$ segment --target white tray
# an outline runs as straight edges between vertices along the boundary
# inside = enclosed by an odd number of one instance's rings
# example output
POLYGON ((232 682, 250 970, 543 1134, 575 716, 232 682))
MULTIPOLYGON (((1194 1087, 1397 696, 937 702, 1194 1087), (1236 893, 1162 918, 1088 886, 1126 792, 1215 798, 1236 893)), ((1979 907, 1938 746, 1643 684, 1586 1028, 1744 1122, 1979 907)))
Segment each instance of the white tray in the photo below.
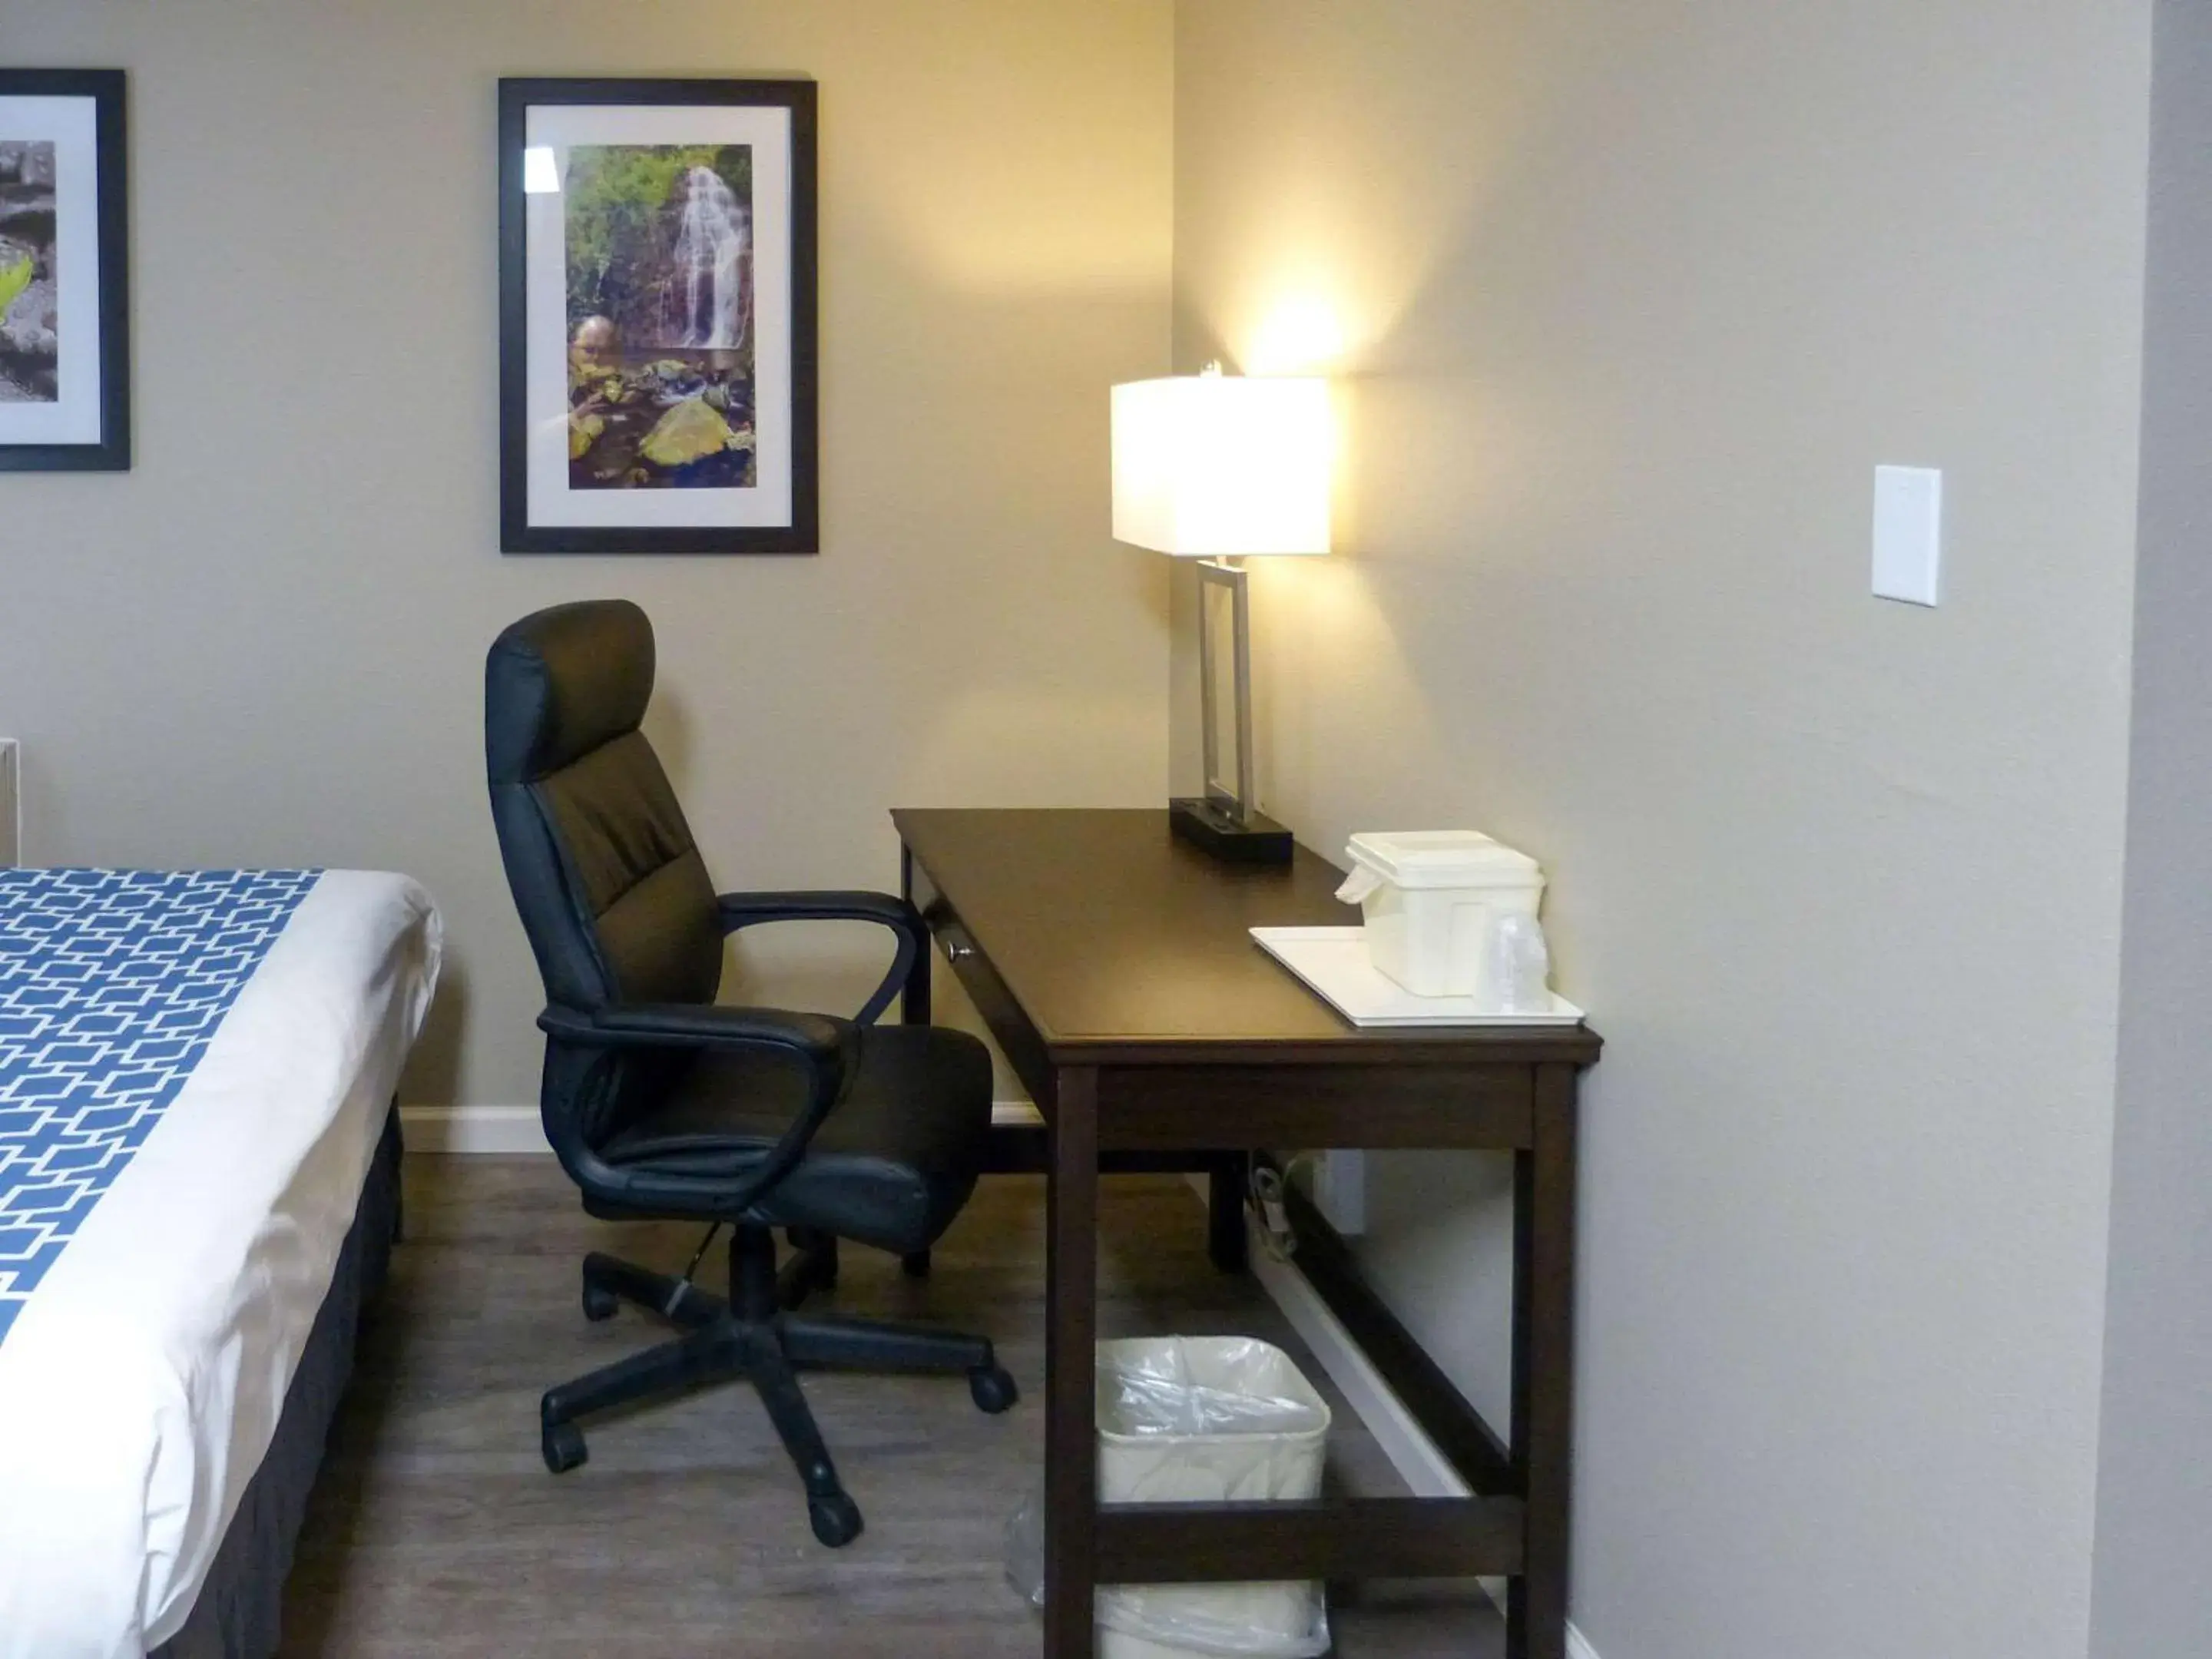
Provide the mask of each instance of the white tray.
POLYGON ((1583 1021, 1584 1011, 1554 994, 1550 1012, 1543 1013, 1483 1012, 1472 997, 1425 997, 1410 993, 1371 966, 1361 927, 1252 927, 1249 932, 1258 944, 1352 1022, 1362 1027, 1428 1027, 1467 1026, 1516 1027, 1575 1025, 1583 1021))

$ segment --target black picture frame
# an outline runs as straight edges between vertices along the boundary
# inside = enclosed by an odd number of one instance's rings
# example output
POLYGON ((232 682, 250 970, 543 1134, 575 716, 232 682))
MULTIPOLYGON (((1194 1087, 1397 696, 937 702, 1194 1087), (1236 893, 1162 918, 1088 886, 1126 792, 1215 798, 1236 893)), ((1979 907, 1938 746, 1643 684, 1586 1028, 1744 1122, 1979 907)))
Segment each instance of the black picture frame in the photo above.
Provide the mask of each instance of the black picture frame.
MULTIPOLYGON (((126 73, 122 70, 0 69, 0 96, 89 100, 94 106, 97 303, 100 327, 98 405, 101 434, 97 442, 15 442, 0 437, 0 471, 126 471, 132 465, 131 381, 126 73)), ((66 350, 66 316, 61 323, 66 350)))
MULTIPOLYGON (((817 148, 817 83, 805 80, 508 77, 499 81, 497 118, 500 314, 501 534, 503 552, 529 554, 606 553, 700 555, 812 554, 819 552, 819 489, 817 148), (530 510, 528 203, 524 186, 525 154, 532 109, 628 106, 658 109, 763 107, 789 112, 790 167, 789 231, 790 511, 788 523, 701 526, 533 524, 530 510)), ((670 492, 640 490, 640 498, 670 492)))

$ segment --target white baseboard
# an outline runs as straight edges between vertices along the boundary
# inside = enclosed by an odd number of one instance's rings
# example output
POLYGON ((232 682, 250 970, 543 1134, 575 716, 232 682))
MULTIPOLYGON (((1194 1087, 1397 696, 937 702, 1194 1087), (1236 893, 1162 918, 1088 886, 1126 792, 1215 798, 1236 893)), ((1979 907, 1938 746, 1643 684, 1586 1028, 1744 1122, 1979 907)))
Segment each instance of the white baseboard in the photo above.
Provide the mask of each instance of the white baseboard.
POLYGON ((550 1154, 551 1148, 544 1138, 538 1107, 534 1105, 402 1106, 400 1114, 405 1145, 410 1152, 472 1155, 550 1154))
MULTIPOLYGON (((424 1153, 460 1155, 549 1154, 551 1150, 543 1133, 538 1108, 534 1105, 470 1105, 463 1106, 402 1106, 400 1115, 408 1150, 424 1153)), ((994 1103, 994 1124, 1034 1124, 1042 1121, 1033 1104, 1026 1101, 1003 1101, 994 1103)))

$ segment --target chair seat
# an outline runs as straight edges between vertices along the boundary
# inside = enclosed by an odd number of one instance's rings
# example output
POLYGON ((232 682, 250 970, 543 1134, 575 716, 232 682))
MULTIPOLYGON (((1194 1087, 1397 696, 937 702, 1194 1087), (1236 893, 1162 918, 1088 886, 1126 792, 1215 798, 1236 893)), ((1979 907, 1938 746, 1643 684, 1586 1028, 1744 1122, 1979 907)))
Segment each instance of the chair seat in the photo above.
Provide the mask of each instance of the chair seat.
MULTIPOLYGON (((987 1048, 965 1033, 924 1025, 865 1028, 843 1097, 825 1120, 801 1164, 744 1218, 772 1225, 817 1228, 901 1254, 929 1248, 972 1192, 990 1134, 993 1073, 987 1048)), ((655 1192, 655 1176, 735 1180, 756 1167, 806 1103, 802 1069, 765 1052, 705 1052, 658 1102, 598 1148, 601 1158, 627 1176, 624 1202, 590 1206, 603 1214, 714 1214, 690 1191, 655 1192)))

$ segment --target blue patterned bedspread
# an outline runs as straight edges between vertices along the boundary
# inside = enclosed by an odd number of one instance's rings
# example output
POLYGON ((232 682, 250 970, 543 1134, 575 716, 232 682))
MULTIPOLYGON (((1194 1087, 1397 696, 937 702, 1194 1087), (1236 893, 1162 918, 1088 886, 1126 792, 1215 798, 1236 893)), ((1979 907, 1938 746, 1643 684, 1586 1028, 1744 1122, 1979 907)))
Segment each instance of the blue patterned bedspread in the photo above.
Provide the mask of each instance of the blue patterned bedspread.
POLYGON ((43 1278, 175 1100, 229 1009, 321 872, 150 872, 0 869, 0 1342, 43 1278))

